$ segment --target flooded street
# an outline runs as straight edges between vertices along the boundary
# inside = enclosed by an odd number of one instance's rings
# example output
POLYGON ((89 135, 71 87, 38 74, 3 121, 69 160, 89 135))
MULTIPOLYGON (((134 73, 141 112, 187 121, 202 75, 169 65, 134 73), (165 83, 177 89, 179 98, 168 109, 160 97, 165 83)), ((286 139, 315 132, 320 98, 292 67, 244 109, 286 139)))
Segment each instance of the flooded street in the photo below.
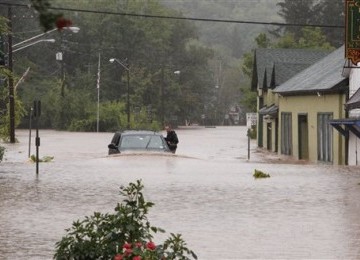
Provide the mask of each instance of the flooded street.
MULTIPOLYGON (((201 259, 300 259, 360 259, 360 168, 301 164, 291 164, 280 158, 267 160, 268 154, 257 152, 254 140, 251 144, 251 160, 247 161, 247 146, 246 127, 227 127, 177 129, 180 142, 177 154, 168 156, 107 156, 107 148, 113 133, 75 133, 40 130, 40 156, 55 156, 51 163, 41 163, 39 177, 35 173, 35 164, 28 162, 28 131, 19 130, 15 133, 20 142, 14 145, 6 144, 5 160, 0 163, 0 259, 52 259, 56 242, 65 234, 64 229, 70 227, 72 222, 96 211, 111 212, 119 200, 119 186, 142 179, 145 186, 145 197, 156 204, 149 213, 150 224, 166 229, 166 234, 155 238, 160 242, 171 233, 181 233, 189 246, 201 259), (270 174, 271 178, 255 180, 252 175, 255 168, 270 174)), ((35 147, 33 143, 31 154, 35 154, 35 147)))

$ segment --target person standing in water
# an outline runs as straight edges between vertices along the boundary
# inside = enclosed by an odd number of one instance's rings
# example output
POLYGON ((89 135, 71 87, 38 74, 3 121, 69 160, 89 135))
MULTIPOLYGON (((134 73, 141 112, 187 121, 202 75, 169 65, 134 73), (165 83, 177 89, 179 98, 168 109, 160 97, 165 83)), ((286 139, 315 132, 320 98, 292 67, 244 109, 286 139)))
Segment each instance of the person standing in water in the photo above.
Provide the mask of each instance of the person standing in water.
POLYGON ((179 142, 176 132, 172 129, 170 125, 166 125, 165 127, 166 133, 167 131, 167 137, 166 135, 165 139, 171 152, 174 153, 176 152, 177 146, 177 145, 179 142))

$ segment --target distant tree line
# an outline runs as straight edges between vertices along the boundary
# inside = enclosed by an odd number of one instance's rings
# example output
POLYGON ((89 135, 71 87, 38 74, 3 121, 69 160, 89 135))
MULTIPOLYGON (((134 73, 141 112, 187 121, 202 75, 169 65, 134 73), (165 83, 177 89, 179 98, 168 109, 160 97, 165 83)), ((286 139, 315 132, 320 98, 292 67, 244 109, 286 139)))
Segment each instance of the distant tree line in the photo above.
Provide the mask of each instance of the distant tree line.
MULTIPOLYGON (((208 34, 199 32, 197 25, 192 22, 183 20, 150 19, 123 15, 100 14, 84 12, 60 12, 49 9, 50 2, 46 0, 32 0, 37 12, 33 9, 18 7, 13 7, 12 30, 14 45, 31 37, 37 33, 64 25, 64 19, 60 24, 58 18, 64 18, 81 29, 76 34, 64 29, 49 33, 46 37, 56 39, 56 44, 42 43, 14 53, 14 76, 17 81, 29 67, 31 72, 16 89, 19 122, 23 127, 27 126, 33 99, 41 99, 43 112, 40 123, 41 127, 83 131, 94 131, 97 123, 97 81, 100 74, 100 130, 107 131, 124 128, 127 123, 127 71, 117 63, 109 64, 109 58, 116 58, 128 65, 130 78, 131 127, 136 128, 159 128, 164 121, 182 122, 201 122, 204 115, 215 118, 219 124, 231 104, 240 104, 243 112, 254 110, 255 104, 255 94, 250 92, 249 78, 245 77, 251 68, 251 53, 243 55, 245 49, 254 48, 256 44, 248 45, 245 37, 255 37, 257 46, 269 47, 324 48, 337 47, 342 44, 343 30, 293 27, 271 28, 259 34, 244 27, 249 33, 244 33, 242 27, 232 25, 226 26, 226 31, 218 24, 207 24, 208 34), (62 52, 62 60, 55 60, 56 52, 62 52), (100 73, 97 70, 100 53, 100 73)), ((272 9, 277 7, 279 16, 288 23, 321 24, 329 24, 338 25, 343 23, 343 0, 324 1, 306 0, 293 1, 289 0, 280 1, 275 5, 259 0, 248 6, 260 14, 270 13, 272 9)), ((181 13, 163 5, 161 1, 116 1, 100 0, 90 6, 87 0, 71 1, 53 0, 50 6, 77 9, 101 10, 121 13, 150 14, 166 16, 183 16, 181 13)), ((227 15, 230 7, 213 2, 211 6, 208 1, 183 2, 182 10, 202 10, 198 17, 211 16, 210 12, 227 15)), ((2 134, 7 132, 7 85, 4 75, 0 83, 0 115, 2 134)), ((256 15, 241 8, 241 3, 232 2, 231 17, 238 17, 251 14, 256 19, 256 15)), ((1 21, 0 26, 4 39, 6 35, 6 8, 0 10, 1 21)), ((2 66, 0 74, 6 75, 6 66, 2 66)), ((17 3, 28 3, 23 0, 18 0, 17 3)))

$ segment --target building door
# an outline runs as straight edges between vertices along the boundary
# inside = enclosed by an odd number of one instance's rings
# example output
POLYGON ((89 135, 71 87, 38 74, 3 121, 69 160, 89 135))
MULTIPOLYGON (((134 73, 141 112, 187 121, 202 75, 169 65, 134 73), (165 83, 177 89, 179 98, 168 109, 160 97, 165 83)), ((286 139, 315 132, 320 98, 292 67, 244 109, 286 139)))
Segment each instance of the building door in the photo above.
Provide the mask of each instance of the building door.
POLYGON ((318 135, 317 133, 318 145, 318 160, 321 161, 331 163, 333 160, 333 141, 332 143, 333 137, 332 128, 329 122, 333 117, 332 113, 318 113, 318 125, 317 129, 318 135))
POLYGON ((271 151, 272 149, 272 125, 271 123, 267 123, 267 149, 271 151))
POLYGON ((276 118, 275 123, 275 150, 273 151, 278 152, 278 136, 279 128, 278 130, 279 126, 279 122, 278 118, 276 118))
POLYGON ((257 135, 258 143, 258 147, 263 147, 263 116, 262 114, 258 114, 258 119, 259 117, 258 121, 259 125, 258 123, 258 131, 257 135))
POLYGON ((306 114, 299 114, 298 117, 298 135, 299 141, 298 139, 299 149, 299 159, 306 160, 310 159, 309 158, 309 152, 308 123, 308 118, 306 114))
POLYGON ((292 155, 292 115, 291 113, 283 112, 281 114, 281 154, 290 155, 292 155))

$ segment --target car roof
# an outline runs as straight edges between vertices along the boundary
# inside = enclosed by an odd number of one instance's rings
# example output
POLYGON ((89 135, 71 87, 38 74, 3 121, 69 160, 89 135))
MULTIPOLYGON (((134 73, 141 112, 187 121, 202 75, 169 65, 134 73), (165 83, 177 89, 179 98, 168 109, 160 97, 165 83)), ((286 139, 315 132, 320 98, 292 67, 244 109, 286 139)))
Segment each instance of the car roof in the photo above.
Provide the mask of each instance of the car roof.
POLYGON ((127 130, 121 133, 122 136, 129 135, 154 135, 158 136, 162 134, 154 131, 144 130, 127 130))

